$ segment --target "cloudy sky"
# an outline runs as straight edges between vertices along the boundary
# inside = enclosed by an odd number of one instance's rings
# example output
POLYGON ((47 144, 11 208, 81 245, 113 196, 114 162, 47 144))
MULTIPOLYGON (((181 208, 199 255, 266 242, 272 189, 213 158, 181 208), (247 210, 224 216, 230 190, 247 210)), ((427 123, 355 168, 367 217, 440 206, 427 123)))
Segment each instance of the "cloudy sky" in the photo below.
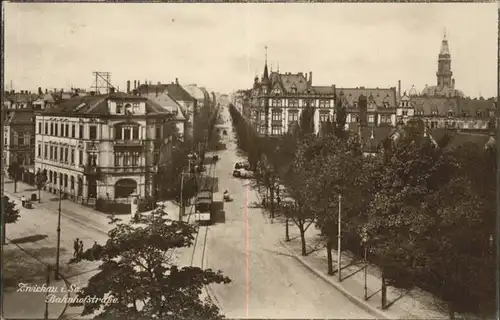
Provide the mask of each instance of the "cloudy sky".
POLYGON ((402 81, 402 90, 409 90, 413 84, 419 90, 436 83, 437 58, 445 27, 448 35, 456 86, 469 96, 495 96, 497 91, 497 7, 496 3, 482 4, 209 4, 30 4, 8 3, 4 5, 5 37, 5 83, 8 90, 11 80, 15 90, 27 89, 35 92, 37 87, 50 88, 74 87, 89 88, 92 84, 92 71, 112 72, 112 84, 123 90, 127 80, 172 82, 177 78, 181 84, 195 83, 215 91, 226 92, 251 87, 255 73, 262 74, 265 54, 264 46, 268 45, 268 60, 274 71, 278 66, 281 72, 313 72, 313 84, 343 87, 396 87, 398 79, 402 81))

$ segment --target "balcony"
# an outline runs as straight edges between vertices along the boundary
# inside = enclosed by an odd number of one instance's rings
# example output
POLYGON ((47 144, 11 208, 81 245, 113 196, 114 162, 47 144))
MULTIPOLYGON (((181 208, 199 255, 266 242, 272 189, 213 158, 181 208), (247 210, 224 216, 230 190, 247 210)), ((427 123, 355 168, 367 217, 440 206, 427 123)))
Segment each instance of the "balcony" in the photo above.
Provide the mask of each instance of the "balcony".
POLYGON ((131 139, 129 140, 114 140, 115 146, 142 146, 143 144, 143 140, 137 139, 131 139))
POLYGON ((100 167, 95 165, 85 165, 84 168, 84 173, 85 175, 98 176, 100 175, 101 171, 100 167))

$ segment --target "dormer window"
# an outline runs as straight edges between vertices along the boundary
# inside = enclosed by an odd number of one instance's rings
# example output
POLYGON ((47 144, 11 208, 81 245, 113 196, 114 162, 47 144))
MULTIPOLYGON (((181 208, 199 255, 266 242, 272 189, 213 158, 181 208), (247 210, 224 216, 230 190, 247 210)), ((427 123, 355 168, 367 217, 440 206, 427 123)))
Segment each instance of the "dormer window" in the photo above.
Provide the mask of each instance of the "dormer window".
POLYGON ((482 112, 481 109, 479 109, 476 111, 476 115, 480 117, 482 116, 482 112))
POLYGON ((123 112, 127 115, 133 114, 132 113, 132 108, 131 104, 126 104, 125 107, 125 112, 123 112))
MULTIPOLYGON (((388 102, 384 102, 383 104, 384 108, 388 108, 389 107, 389 103, 388 102)), ((407 107, 407 105, 404 106, 407 107)))
POLYGON ((122 114, 123 112, 123 106, 120 104, 118 104, 116 108, 116 113, 118 114, 122 114))
POLYGON ((431 113, 432 115, 437 116, 438 114, 437 110, 433 110, 431 113))

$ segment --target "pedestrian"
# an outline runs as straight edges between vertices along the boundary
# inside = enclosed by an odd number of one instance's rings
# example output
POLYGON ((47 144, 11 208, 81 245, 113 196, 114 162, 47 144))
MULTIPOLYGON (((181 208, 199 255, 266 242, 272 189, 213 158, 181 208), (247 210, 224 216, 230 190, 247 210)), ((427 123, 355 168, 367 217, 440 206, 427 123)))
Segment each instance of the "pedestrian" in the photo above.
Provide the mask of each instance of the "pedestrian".
POLYGON ((26 199, 24 195, 21 197, 22 207, 25 207, 26 199))
POLYGON ((78 257, 79 249, 79 238, 76 238, 74 241, 74 256, 75 258, 78 257))
POLYGON ((84 241, 80 240, 78 248, 80 258, 83 253, 84 245, 83 247, 83 242, 84 241))

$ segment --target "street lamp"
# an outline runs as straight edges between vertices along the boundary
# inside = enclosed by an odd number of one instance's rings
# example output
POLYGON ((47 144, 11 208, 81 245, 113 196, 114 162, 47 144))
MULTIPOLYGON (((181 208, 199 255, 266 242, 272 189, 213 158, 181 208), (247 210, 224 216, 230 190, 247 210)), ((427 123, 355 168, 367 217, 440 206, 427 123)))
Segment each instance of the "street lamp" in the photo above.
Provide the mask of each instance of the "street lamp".
POLYGON ((57 234, 57 242, 56 259, 55 276, 55 280, 59 280, 59 270, 60 250, 60 242, 61 222, 61 213, 62 193, 62 182, 60 179, 59 194, 59 200, 58 215, 57 234))
POLYGON ((289 232, 289 214, 292 209, 293 211, 293 204, 288 201, 287 201, 283 203, 283 207, 285 211, 285 239, 288 243, 290 241, 289 232))
POLYGON ((364 226, 361 233, 363 246, 364 246, 364 294, 364 300, 368 300, 367 280, 367 270, 368 266, 367 255, 368 248, 367 244, 368 240, 368 236, 366 226, 364 226))

